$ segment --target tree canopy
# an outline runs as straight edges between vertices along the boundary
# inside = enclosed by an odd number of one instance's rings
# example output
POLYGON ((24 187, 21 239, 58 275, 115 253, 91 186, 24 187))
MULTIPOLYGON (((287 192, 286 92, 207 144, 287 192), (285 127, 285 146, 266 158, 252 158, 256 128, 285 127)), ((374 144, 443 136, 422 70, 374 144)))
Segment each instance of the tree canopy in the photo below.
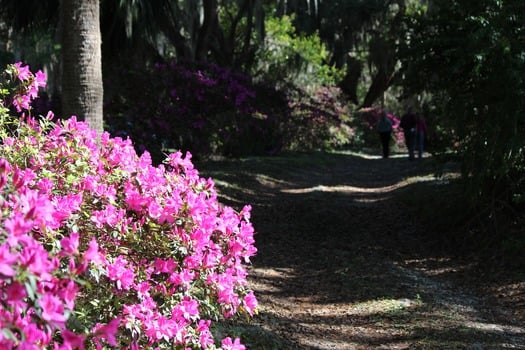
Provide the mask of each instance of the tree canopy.
POLYGON ((433 1, 426 12, 409 17, 405 41, 401 51, 404 78, 402 82, 407 93, 430 92, 428 104, 440 117, 440 122, 451 143, 458 146, 457 150, 463 157, 463 173, 469 181, 473 198, 490 197, 497 200, 523 202, 525 160, 524 155, 525 142, 522 136, 525 131, 523 118, 525 102, 525 80, 522 73, 525 68, 525 3, 518 1, 485 0, 468 2, 458 1, 433 1))
MULTIPOLYGON (((207 0, 200 2, 178 0, 146 1, 105 1, 100 1, 105 101, 119 101, 116 105, 131 107, 118 113, 119 125, 125 125, 130 112, 142 110, 156 115, 144 121, 154 129, 159 125, 169 125, 173 132, 180 126, 171 113, 175 110, 192 117, 185 143, 196 145, 196 134, 209 136, 208 149, 220 150, 228 142, 228 149, 284 149, 292 145, 348 145, 350 140, 357 140, 356 125, 351 122, 360 108, 382 108, 398 113, 409 104, 425 113, 431 125, 433 153, 460 155, 464 178, 475 202, 485 203, 488 199, 521 207, 525 197, 523 120, 525 93, 523 73, 525 64, 525 3, 520 0, 447 1, 443 0, 272 0, 207 0), (173 76, 188 74, 199 90, 208 85, 211 95, 190 94, 183 105, 179 85, 173 81, 158 80, 140 85, 143 90, 165 88, 165 105, 145 106, 145 102, 122 90, 124 86, 135 87, 131 77, 157 75, 159 64, 171 64, 173 76), (217 109, 203 110, 199 101, 212 96, 232 107, 228 111, 217 109), (251 132, 259 128, 266 129, 264 146, 250 147, 236 146, 253 139, 251 132), (222 80, 227 75, 213 76, 220 71, 232 76, 240 72, 247 78, 222 80), (249 108, 240 109, 234 98, 253 103, 249 108), (222 85, 232 88, 220 98, 216 93, 222 85), (316 137, 331 140, 310 143, 316 137), (266 101, 264 108, 252 101, 266 101), (213 125, 213 132, 203 125, 213 125)), ((60 50, 50 30, 59 26, 55 13, 59 2, 21 0, 23 4, 0 0, 4 51, 37 67, 45 66, 50 73, 59 73, 57 54, 60 50), (46 38, 35 48, 28 44, 28 37, 46 38), (31 12, 20 10, 31 7, 31 12)), ((151 143, 164 144, 165 140, 158 139, 160 132, 152 132, 151 143)), ((60 90, 50 78, 50 89, 60 90)))

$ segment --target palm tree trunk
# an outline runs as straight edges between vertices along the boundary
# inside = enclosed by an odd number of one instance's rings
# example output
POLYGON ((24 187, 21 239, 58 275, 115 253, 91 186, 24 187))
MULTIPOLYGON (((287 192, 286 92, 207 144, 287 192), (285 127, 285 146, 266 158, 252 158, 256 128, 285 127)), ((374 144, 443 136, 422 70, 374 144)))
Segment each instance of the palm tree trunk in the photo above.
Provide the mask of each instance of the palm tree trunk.
POLYGON ((75 115, 81 120, 87 121, 89 126, 99 132, 103 132, 103 90, 101 56, 101 40, 99 10, 99 0, 60 0, 62 31, 62 116, 67 117, 75 115))

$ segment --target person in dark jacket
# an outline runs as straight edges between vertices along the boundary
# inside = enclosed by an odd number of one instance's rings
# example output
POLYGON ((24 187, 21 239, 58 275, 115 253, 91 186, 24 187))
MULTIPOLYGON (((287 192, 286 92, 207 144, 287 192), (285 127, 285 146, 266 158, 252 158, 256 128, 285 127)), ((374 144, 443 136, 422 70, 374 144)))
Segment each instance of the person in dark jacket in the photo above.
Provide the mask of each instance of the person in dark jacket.
POLYGON ((392 129, 392 124, 389 118, 387 117, 386 112, 383 111, 380 117, 375 126, 376 130, 379 134, 382 146, 383 158, 388 158, 390 151, 390 141, 392 129))
POLYGON ((410 106, 406 112, 401 119, 400 126, 403 130, 405 141, 406 146, 408 151, 409 160, 414 160, 415 141, 416 131, 416 115, 412 112, 412 108, 410 106))
POLYGON ((426 122, 424 118, 421 114, 417 114, 416 117, 416 141, 418 149, 418 158, 421 160, 423 157, 425 138, 427 134, 427 126, 426 122))

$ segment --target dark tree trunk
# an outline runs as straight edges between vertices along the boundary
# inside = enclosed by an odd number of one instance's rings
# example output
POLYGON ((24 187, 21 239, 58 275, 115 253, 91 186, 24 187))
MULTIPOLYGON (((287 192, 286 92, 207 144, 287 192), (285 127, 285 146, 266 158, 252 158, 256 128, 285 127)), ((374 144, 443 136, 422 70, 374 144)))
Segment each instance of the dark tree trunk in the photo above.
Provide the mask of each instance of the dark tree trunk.
POLYGON ((101 52, 101 39, 99 13, 99 0, 62 0, 60 9, 62 28, 61 32, 62 37, 62 114, 65 118, 76 114, 79 120, 85 120, 91 127, 99 132, 103 132, 103 94, 101 52))
POLYGON ((345 77, 343 79, 340 84, 340 86, 343 92, 348 95, 350 101, 357 105, 359 103, 357 93, 359 81, 362 71, 362 65, 360 61, 350 56, 347 60, 347 65, 345 77))
POLYGON ((391 83, 394 74, 389 74, 381 67, 374 77, 371 85, 368 91, 361 107, 370 107, 378 98, 382 96, 385 91, 387 90, 391 83))
POLYGON ((195 57, 196 61, 206 60, 207 54, 209 49, 209 45, 210 39, 214 31, 216 30, 218 22, 218 10, 219 6, 217 0, 203 0, 203 7, 204 17, 202 26, 199 31, 199 33, 196 50, 195 57))

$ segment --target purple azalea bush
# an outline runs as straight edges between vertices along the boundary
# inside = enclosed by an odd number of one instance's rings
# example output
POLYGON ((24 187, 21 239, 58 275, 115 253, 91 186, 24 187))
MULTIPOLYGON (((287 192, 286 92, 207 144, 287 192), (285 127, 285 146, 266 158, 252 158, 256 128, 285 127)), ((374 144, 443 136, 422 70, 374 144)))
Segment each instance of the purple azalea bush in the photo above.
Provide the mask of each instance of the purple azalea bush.
POLYGON ((150 68, 142 68, 130 69, 128 74, 120 80, 118 91, 112 92, 113 87, 108 87, 108 97, 105 107, 105 120, 113 135, 130 136, 136 144, 138 153, 148 149, 155 162, 163 158, 163 153, 173 149, 186 150, 199 155, 218 154, 228 156, 236 156, 246 154, 263 154, 272 140, 270 136, 272 119, 257 108, 256 89, 247 75, 209 63, 179 62, 157 64, 150 68))
POLYGON ((191 63, 172 62, 159 64, 147 69, 132 69, 116 84, 112 79, 107 85, 108 98, 105 107, 105 120, 113 135, 132 137, 139 153, 147 148, 155 162, 164 158, 163 153, 171 149, 189 150, 199 156, 212 155, 234 156, 255 155, 269 155, 284 151, 330 150, 351 144, 355 133, 350 124, 350 113, 340 90, 334 87, 321 86, 311 93, 294 87, 278 90, 273 85, 260 82, 255 84, 247 75, 209 63, 191 63), (118 86, 118 91, 114 91, 114 86, 118 86))
POLYGON ((1 210, 0 245, 0 348, 25 350, 42 349, 66 350, 79 349, 206 349, 241 350, 245 348, 238 339, 214 340, 211 322, 239 314, 254 315, 257 311, 257 300, 247 284, 247 266, 256 252, 253 227, 250 221, 250 205, 239 211, 219 203, 213 180, 201 178, 191 162, 191 153, 171 152, 162 164, 154 166, 148 151, 138 155, 129 139, 99 135, 75 118, 53 122, 53 113, 37 120, 26 113, 39 88, 45 85, 45 75, 40 72, 33 75, 27 67, 18 62, 5 70, 0 81, 0 204, 1 210), (18 117, 9 113, 11 106, 22 114, 18 117))

